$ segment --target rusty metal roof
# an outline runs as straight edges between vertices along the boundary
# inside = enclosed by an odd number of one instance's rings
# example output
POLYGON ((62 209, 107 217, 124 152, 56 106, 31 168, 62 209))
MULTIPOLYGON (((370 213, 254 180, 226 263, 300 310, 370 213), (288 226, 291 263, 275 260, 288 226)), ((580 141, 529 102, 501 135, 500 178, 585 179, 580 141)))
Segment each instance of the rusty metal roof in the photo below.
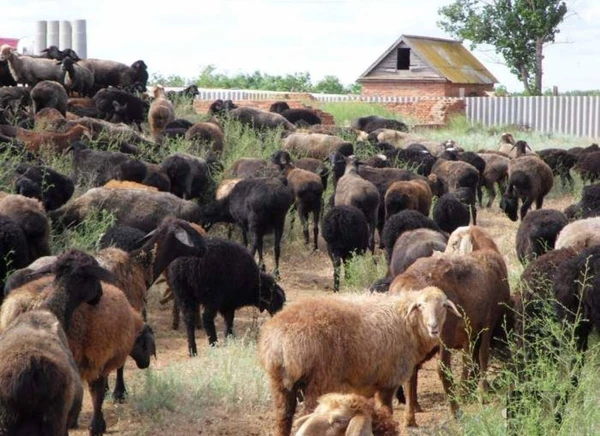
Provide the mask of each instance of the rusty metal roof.
MULTIPOLYGON (((499 82, 483 65, 480 61, 464 47, 460 41, 410 35, 402 35, 386 52, 361 75, 360 79, 367 78, 368 74, 390 53, 403 41, 410 48, 427 64, 452 83, 471 84, 491 84, 499 82)), ((411 79, 398 77, 397 80, 415 80, 416 78, 411 79)), ((368 78, 376 79, 375 75, 368 78)))

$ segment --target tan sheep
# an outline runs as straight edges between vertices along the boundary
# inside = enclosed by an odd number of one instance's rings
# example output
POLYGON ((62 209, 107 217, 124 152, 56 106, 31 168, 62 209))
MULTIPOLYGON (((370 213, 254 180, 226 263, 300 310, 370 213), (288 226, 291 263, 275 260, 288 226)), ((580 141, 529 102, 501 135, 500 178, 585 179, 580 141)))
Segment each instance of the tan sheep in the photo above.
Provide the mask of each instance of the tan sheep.
POLYGON ((572 248, 579 252, 586 248, 600 244, 600 216, 575 221, 565 226, 558 235, 555 244, 555 249, 568 248, 572 248))
POLYGON ((113 179, 103 185, 103 188, 110 189, 138 189, 150 191, 158 192, 158 188, 151 186, 146 185, 131 181, 127 181, 115 180, 113 179))
POLYGON ((258 352, 261 364, 269 376, 276 409, 278 436, 289 436, 299 393, 303 393, 305 411, 310 412, 317 406, 317 397, 330 392, 352 392, 370 397, 376 394, 376 399, 391 412, 393 398, 398 387, 410 377, 414 368, 432 348, 439 346, 439 338, 448 310, 461 317, 453 302, 438 288, 429 287, 420 291, 396 296, 375 295, 329 296, 302 299, 286 307, 263 325, 258 342, 258 352))
MULTIPOLYGON (((464 315, 464 320, 452 316, 448 317, 441 334, 440 360, 439 373, 445 391, 449 399, 451 412, 456 415, 458 407, 448 374, 450 367, 450 349, 460 349, 470 355, 478 371, 484 375, 488 365, 491 340, 495 329, 500 328, 510 296, 506 265, 494 242, 484 230, 473 225, 467 230, 461 229, 449 244, 458 247, 458 254, 441 254, 419 259, 406 270, 395 278, 390 287, 390 294, 411 294, 426 286, 437 286, 444 290, 449 299, 454 301, 464 315), (467 254, 460 254, 461 247, 467 254), (473 251, 469 252, 469 247, 473 247, 473 251)), ((406 425, 416 426, 414 415, 418 407, 416 396, 417 376, 418 368, 416 368, 409 382, 404 386, 407 393, 407 408, 405 413, 406 425)), ((463 381, 469 375, 470 367, 464 361, 463 368, 463 381)), ((487 383, 483 377, 480 380, 480 389, 487 390, 487 383)), ((432 357, 434 349, 429 349, 432 354, 427 357, 432 357)))
POLYGON ((165 128, 167 124, 175 119, 175 114, 173 104, 168 99, 162 86, 156 86, 153 91, 154 99, 150 107, 148 114, 148 120, 151 133, 156 142, 162 142, 162 132, 165 128))
POLYGON ((373 400, 354 394, 344 394, 332 393, 321 396, 318 400, 319 405, 314 412, 298 419, 296 423, 299 427, 296 436, 399 436, 398 425, 393 419, 392 415, 384 408, 376 408, 373 400))
POLYGON ((309 157, 324 160, 333 152, 338 151, 347 156, 353 153, 353 148, 352 144, 347 142, 343 139, 338 137, 325 134, 313 133, 292 133, 286 137, 283 141, 282 149, 297 157, 309 157))

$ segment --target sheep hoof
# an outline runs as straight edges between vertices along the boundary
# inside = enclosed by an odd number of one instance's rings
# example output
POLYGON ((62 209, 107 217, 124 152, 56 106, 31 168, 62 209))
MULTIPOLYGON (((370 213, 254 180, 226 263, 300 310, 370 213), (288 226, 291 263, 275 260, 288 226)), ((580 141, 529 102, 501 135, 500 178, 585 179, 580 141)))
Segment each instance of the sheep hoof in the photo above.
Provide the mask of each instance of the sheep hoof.
POLYGON ((410 418, 405 418, 404 423, 404 427, 406 428, 410 427, 417 428, 418 426, 414 417, 414 416, 410 418))
POLYGON ((93 420, 91 425, 90 428, 90 436, 102 436, 106 431, 106 423, 103 417, 96 419, 93 420))
POLYGON ((114 391, 112 396, 115 403, 120 403, 118 404, 125 403, 126 397, 127 396, 126 391, 114 391))
POLYGON ((416 403, 414 408, 416 413, 422 413, 423 411, 422 406, 421 408, 420 404, 416 403))

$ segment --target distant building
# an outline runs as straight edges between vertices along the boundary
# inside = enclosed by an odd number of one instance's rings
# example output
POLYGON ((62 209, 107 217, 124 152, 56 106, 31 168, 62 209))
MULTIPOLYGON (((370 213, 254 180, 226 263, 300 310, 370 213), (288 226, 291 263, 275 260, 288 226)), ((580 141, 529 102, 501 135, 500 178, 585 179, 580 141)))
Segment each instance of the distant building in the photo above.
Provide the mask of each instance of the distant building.
POLYGON ((20 39, 10 38, 6 38, 0 37, 0 46, 4 45, 8 45, 14 48, 17 48, 19 40, 20 39))
POLYGON ((362 96, 418 96, 447 97, 485 96, 486 92, 493 91, 494 84, 499 82, 459 41, 410 35, 403 35, 391 46, 359 77, 358 81, 362 86, 362 96))

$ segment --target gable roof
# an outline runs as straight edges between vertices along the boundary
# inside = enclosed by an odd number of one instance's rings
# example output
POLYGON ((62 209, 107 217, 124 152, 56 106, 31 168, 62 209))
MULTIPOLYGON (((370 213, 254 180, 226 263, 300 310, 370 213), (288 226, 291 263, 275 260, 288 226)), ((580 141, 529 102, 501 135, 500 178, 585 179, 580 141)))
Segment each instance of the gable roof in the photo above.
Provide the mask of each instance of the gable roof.
MULTIPOLYGON (((403 35, 393 44, 361 75, 358 79, 374 78, 378 76, 368 76, 372 71, 395 49, 403 42, 426 64, 452 83, 471 84, 489 84, 498 83, 498 81, 473 54, 466 49, 460 41, 411 35, 403 35)), ((384 78, 400 80, 407 80, 407 78, 389 76, 384 78)))

